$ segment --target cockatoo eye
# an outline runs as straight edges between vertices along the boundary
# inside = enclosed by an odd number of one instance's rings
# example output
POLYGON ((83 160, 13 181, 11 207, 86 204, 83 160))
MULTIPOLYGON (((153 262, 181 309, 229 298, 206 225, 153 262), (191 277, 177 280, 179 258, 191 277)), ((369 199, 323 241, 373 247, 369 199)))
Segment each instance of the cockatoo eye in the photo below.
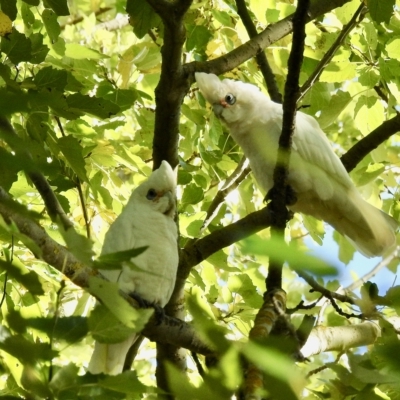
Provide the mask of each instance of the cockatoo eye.
POLYGON ((236 100, 236 98, 233 94, 229 93, 225 96, 225 100, 227 104, 231 105, 235 104, 236 100))
POLYGON ((153 200, 157 197, 157 193, 155 189, 149 189, 147 193, 146 198, 149 200, 153 200))

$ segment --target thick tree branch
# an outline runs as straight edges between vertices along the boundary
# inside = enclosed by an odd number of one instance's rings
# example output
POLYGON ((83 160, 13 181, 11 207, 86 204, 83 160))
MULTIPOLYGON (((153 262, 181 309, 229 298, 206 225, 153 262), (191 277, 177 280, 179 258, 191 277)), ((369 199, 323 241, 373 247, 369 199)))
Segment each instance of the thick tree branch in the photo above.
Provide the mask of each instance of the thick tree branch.
POLYGON ((271 219, 270 210, 266 207, 258 211, 249 214, 240 220, 221 229, 214 231, 202 239, 194 239, 188 242, 184 249, 181 251, 179 268, 178 269, 178 280, 185 281, 189 274, 192 267, 198 264, 214 253, 261 230, 270 226, 271 219))
POLYGON ((164 28, 164 42, 161 51, 162 60, 160 80, 155 91, 156 108, 154 136, 153 143, 153 168, 157 169, 163 160, 167 160, 174 168, 178 163, 178 148, 180 113, 180 108, 184 97, 188 91, 190 86, 189 82, 182 68, 182 51, 186 38, 186 33, 183 21, 184 16, 191 4, 193 0, 182 0, 173 2, 169 2, 156 0, 146 0, 160 16, 163 22, 164 28))
POLYGON ((24 172, 26 173, 33 183, 43 199, 48 213, 53 222, 58 222, 58 218, 60 220, 65 230, 70 229, 73 225, 66 215, 62 207, 50 186, 47 180, 34 164, 32 157, 27 148, 26 144, 17 134, 7 118, 0 114, 0 135, 4 140, 12 149, 16 155, 29 160, 30 161, 24 164, 24 172))
MULTIPOLYGON (((293 41, 291 50, 288 61, 288 74, 285 87, 283 106, 283 119, 276 164, 273 176, 274 185, 269 194, 271 201, 269 205, 274 216, 271 228, 271 238, 284 241, 284 231, 289 217, 289 213, 287 207, 287 194, 289 189, 287 185, 288 170, 292 145, 292 139, 295 129, 297 102, 299 95, 299 80, 303 57, 305 38, 305 27, 307 20, 307 14, 309 6, 309 0, 299 0, 297 8, 293 18, 293 41)), ((274 289, 280 289, 282 285, 282 263, 271 261, 269 266, 269 270, 266 282, 267 291, 274 289)))
POLYGON ((396 133, 400 131, 400 116, 399 114, 391 119, 384 122, 367 136, 362 139, 358 142, 346 153, 340 158, 347 171, 349 172, 354 169, 359 162, 368 154, 391 136, 396 133))
MULTIPOLYGON (((255 57, 258 65, 264 78, 271 100, 272 100, 278 103, 282 103, 282 96, 279 90, 275 77, 269 64, 266 55, 264 51, 260 51, 255 57)), ((251 17, 248 10, 246 5, 245 0, 236 0, 237 11, 245 27, 250 38, 256 37, 258 33, 251 17)))
MULTIPOLYGON (((184 67, 186 74, 194 74, 194 72, 204 72, 213 73, 218 75, 231 70, 237 67, 257 54, 267 47, 291 33, 293 28, 293 14, 274 24, 269 25, 265 30, 247 42, 228 53, 215 59, 203 62, 192 62, 185 65, 184 67)), ((308 22, 334 9, 342 6, 351 0, 333 0, 327 1, 313 0, 310 5, 308 16, 308 22)))
MULTIPOLYGON (((162 62, 160 79, 155 91, 156 112, 153 145, 153 169, 158 168, 163 160, 168 161, 173 168, 178 164, 178 149, 180 114, 180 110, 184 97, 189 90, 190 84, 182 67, 182 60, 183 46, 186 40, 186 32, 184 24, 184 17, 193 0, 177 0, 173 2, 154 0, 147 0, 162 20, 164 28, 164 41, 161 51, 162 62)), ((157 386, 168 393, 168 382, 165 364, 162 360, 168 360, 183 371, 185 370, 185 359, 182 355, 179 346, 163 346, 157 355, 157 368, 156 372, 157 386)), ((167 312, 175 311, 174 317, 180 315, 178 311, 183 297, 183 286, 176 285, 174 294, 167 307, 167 312)))
MULTIPOLYGON (((249 333, 249 339, 256 341, 261 342, 269 336, 277 320, 285 310, 287 297, 285 292, 279 288, 275 290, 272 290, 264 295, 264 301, 262 306, 257 314, 252 328, 249 333)), ((244 398, 249 399, 259 399, 256 393, 258 390, 264 388, 265 383, 262 371, 254 363, 247 363, 244 384, 244 398)))

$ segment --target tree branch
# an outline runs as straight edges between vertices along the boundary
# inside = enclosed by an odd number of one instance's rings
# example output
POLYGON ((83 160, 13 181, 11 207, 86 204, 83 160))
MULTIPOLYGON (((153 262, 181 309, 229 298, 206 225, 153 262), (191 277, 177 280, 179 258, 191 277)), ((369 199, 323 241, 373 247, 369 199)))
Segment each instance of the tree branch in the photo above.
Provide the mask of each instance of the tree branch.
MULTIPOLYGON (((282 130, 279 139, 279 144, 276 164, 273 175, 273 187, 267 196, 270 196, 271 202, 268 207, 270 207, 274 216, 271 228, 271 238, 284 241, 284 232, 289 216, 289 212, 287 208, 287 194, 289 189, 287 185, 288 170, 292 146, 292 137, 295 130, 297 103, 299 95, 299 80, 301 67, 303 60, 304 45, 306 36, 305 31, 305 27, 307 20, 307 14, 309 6, 309 0, 299 0, 297 8, 293 18, 293 41, 291 50, 288 61, 288 74, 285 85, 283 108, 282 130)), ((271 260, 266 281, 267 291, 277 288, 281 288, 282 284, 282 264, 271 260)))
POLYGON ((190 85, 182 67, 182 51, 186 38, 186 33, 183 21, 184 16, 191 4, 193 0, 182 0, 173 2, 169 2, 156 0, 147 0, 148 2, 159 15, 163 21, 164 29, 164 42, 161 50, 162 62, 160 79, 155 91, 156 108, 154 136, 153 141, 153 168, 156 169, 160 166, 162 160, 167 160, 173 168, 178 164, 178 148, 180 113, 180 108, 184 98, 189 89, 190 85))
MULTIPOLYGON (((192 62, 187 64, 183 67, 187 75, 197 72, 204 72, 213 73, 219 75, 233 69, 253 57, 264 49, 292 32, 293 26, 293 14, 284 19, 268 26, 265 30, 247 42, 228 53, 215 59, 203 62, 192 62)), ((351 0, 333 0, 327 1, 313 0, 310 5, 307 21, 310 21, 334 9, 342 6, 351 0)))
POLYGON ((347 171, 349 172, 354 169, 359 162, 368 154, 391 136, 396 133, 400 131, 400 113, 393 118, 384 122, 367 136, 362 139, 358 142, 346 153, 340 158, 347 171))
MULTIPOLYGON (((286 308, 286 303, 287 297, 285 292, 279 288, 275 290, 272 290, 264 295, 264 300, 263 304, 255 318, 254 325, 249 333, 249 339, 256 341, 261 342, 269 336, 276 322, 282 313, 286 308)), ((244 384, 244 397, 247 399, 258 399, 256 393, 259 389, 263 389, 265 385, 263 374, 261 370, 254 363, 247 363, 244 384)))
MULTIPOLYGON (((155 91, 156 112, 153 145, 153 169, 158 168, 163 160, 168 161, 173 168, 178 164, 178 148, 180 116, 180 110, 184 97, 189 90, 190 84, 188 79, 182 68, 182 60, 183 46, 186 40, 186 32, 184 24, 184 17, 193 0, 177 0, 173 2, 154 0, 147 0, 162 20, 164 27, 164 41, 161 51, 162 62, 160 79, 155 91)), ((168 393, 168 383, 165 360, 169 360, 183 372, 186 368, 185 359, 182 355, 178 345, 168 346, 158 346, 156 375, 157 381, 157 386, 168 393)), ((175 316, 180 315, 179 311, 183 303, 183 285, 175 285, 175 291, 166 308, 168 312, 175 316)))

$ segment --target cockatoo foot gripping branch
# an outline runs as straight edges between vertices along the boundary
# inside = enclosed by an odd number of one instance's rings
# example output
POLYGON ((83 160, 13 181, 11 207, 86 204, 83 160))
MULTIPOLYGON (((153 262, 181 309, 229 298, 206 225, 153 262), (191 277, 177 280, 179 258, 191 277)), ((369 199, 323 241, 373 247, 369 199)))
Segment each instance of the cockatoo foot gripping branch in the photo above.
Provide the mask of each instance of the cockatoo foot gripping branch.
MULTIPOLYGON (((291 211, 303 213, 325 221, 350 240, 362 254, 368 257, 381 255, 396 245, 395 233, 399 223, 391 217, 367 202, 360 195, 340 160, 333 150, 327 138, 314 117, 297 111, 287 182, 294 192, 297 199, 295 203, 287 202, 291 211)), ((220 80, 215 74, 196 73, 195 77, 201 93, 212 106, 215 114, 226 124, 232 137, 242 149, 249 162, 255 178, 263 190, 268 193, 273 185, 273 173, 276 162, 283 115, 282 105, 273 102, 254 85, 228 79, 220 80)))

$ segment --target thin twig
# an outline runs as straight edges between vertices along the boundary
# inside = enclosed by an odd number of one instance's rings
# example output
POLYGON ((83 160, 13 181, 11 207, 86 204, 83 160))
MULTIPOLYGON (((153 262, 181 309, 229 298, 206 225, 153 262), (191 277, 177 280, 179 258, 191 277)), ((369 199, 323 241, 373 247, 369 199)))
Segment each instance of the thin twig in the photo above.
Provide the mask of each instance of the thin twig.
POLYGON ((58 218, 60 220, 65 230, 70 229, 73 225, 71 221, 69 220, 51 187, 45 177, 37 168, 33 163, 33 159, 24 141, 19 137, 10 123, 4 116, 0 115, 0 134, 7 143, 17 155, 27 158, 30 162, 24 165, 24 170, 25 172, 31 180, 40 194, 44 201, 48 214, 53 222, 58 222, 58 218))
POLYGON ((309 274, 302 270, 296 270, 296 273, 310 285, 314 291, 321 293, 324 297, 336 299, 342 302, 348 303, 354 305, 357 303, 350 297, 349 296, 330 291, 323 286, 317 283, 315 279, 310 276, 309 274))
MULTIPOLYGON (((77 189, 80 201, 82 212, 84 218, 87 237, 88 238, 92 237, 91 236, 90 226, 90 222, 87 211, 86 204, 82 189, 82 184, 79 178, 75 173, 74 176, 75 182, 74 182, 77 189)), ((60 119, 58 116, 54 116, 62 136, 66 138, 66 135, 60 119)))
POLYGON ((236 168, 232 174, 227 178, 222 187, 217 193, 207 211, 207 214, 201 229, 204 230, 209 224, 218 212, 220 206, 223 202, 228 194, 238 187, 241 182, 247 177, 251 170, 247 158, 243 157, 238 164, 236 168))
POLYGON ((352 291, 361 286, 370 279, 378 273, 381 269, 385 267, 394 259, 399 258, 399 247, 396 247, 396 249, 384 258, 372 269, 367 273, 364 275, 359 279, 348 286, 343 290, 347 291, 352 291))
POLYGON ((349 23, 345 25, 337 38, 328 51, 324 55, 316 68, 305 83, 303 85, 300 90, 300 94, 299 101, 300 101, 320 76, 325 68, 329 63, 332 59, 337 50, 341 47, 344 41, 348 35, 362 20, 364 16, 368 10, 364 3, 362 3, 356 11, 349 23))
MULTIPOLYGON (((269 95, 272 100, 278 103, 282 103, 282 96, 280 92, 274 75, 268 61, 264 50, 261 50, 255 57, 258 65, 260 69, 266 83, 269 95)), ((238 14, 241 19, 250 38, 252 38, 258 35, 258 33, 246 5, 245 0, 235 0, 238 14)))

